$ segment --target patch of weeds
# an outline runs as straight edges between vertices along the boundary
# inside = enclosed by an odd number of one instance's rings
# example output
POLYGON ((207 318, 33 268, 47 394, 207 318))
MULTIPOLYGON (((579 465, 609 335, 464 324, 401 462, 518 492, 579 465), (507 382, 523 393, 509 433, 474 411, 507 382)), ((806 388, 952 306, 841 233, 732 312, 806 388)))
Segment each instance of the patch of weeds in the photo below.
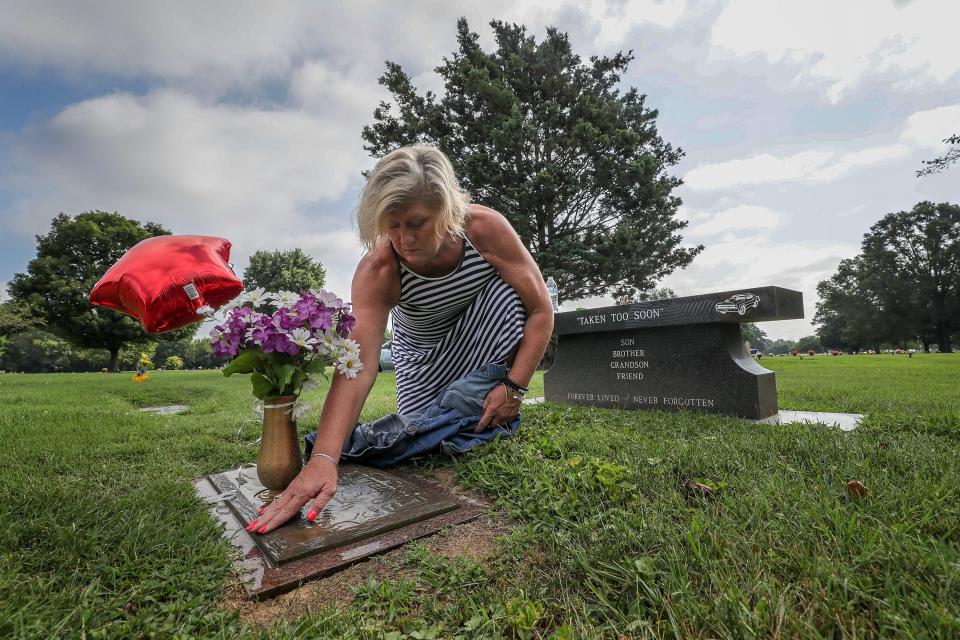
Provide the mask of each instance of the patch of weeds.
POLYGON ((379 581, 372 579, 366 585, 355 589, 355 597, 350 606, 366 617, 376 618, 381 625, 393 626, 410 612, 417 585, 413 582, 402 579, 379 581))

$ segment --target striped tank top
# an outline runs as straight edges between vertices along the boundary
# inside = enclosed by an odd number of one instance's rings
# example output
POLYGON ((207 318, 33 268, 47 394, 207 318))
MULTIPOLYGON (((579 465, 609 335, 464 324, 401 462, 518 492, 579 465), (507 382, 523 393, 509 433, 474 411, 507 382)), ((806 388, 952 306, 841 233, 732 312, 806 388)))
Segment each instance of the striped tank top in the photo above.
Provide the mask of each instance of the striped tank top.
POLYGON ((454 271, 442 277, 426 277, 415 273, 404 265, 391 245, 400 273, 401 291, 399 301, 392 311, 393 325, 392 353, 396 372, 398 413, 405 414, 421 411, 431 404, 448 384, 483 365, 503 362, 522 337, 526 314, 518 294, 481 255, 463 233, 463 249, 460 263, 454 271))

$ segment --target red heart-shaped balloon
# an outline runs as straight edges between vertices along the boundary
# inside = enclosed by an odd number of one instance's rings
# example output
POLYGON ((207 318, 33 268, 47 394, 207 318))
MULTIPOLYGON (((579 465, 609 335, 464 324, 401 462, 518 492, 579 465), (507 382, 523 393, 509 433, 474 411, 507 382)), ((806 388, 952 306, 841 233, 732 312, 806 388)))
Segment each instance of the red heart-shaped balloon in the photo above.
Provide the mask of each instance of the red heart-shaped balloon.
POLYGON ((183 235, 179 236, 159 236, 146 239, 129 249, 120 260, 107 271, 90 293, 89 300, 92 304, 118 310, 139 320, 147 332, 154 333, 170 331, 204 319, 207 313, 211 313, 241 293, 243 289, 242 281, 234 274, 228 262, 231 243, 224 238, 201 236, 183 235))

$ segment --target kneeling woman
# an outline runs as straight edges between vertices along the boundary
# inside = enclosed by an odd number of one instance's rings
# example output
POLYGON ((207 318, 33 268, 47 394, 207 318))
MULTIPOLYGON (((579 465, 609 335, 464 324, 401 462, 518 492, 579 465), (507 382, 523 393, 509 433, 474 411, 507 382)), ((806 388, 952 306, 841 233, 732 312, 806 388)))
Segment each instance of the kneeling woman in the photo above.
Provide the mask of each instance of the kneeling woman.
POLYGON ((337 490, 337 463, 342 458, 384 466, 432 449, 464 450, 495 435, 513 433, 518 426, 522 396, 546 348, 554 326, 551 301, 539 269, 507 220, 494 210, 467 202, 447 157, 433 146, 419 145, 397 149, 381 158, 368 178, 357 213, 360 238, 367 251, 354 273, 351 302, 357 323, 351 336, 360 346, 363 369, 354 380, 334 375, 307 464, 278 499, 248 526, 248 531, 269 532, 287 521, 311 500, 308 516, 312 521, 337 490), (357 420, 377 374, 380 343, 391 311, 393 315, 393 355, 396 371, 399 413, 358 426, 357 420))

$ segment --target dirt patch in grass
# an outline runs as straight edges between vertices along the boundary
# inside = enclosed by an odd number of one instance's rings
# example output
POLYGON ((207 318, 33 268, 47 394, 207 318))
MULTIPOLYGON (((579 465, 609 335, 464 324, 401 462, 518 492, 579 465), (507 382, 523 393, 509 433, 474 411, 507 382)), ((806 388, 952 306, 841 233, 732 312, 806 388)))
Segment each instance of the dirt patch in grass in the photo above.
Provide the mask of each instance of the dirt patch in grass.
MULTIPOLYGON (((402 566, 409 544, 353 565, 339 572, 306 584, 289 592, 270 599, 258 602, 248 600, 238 575, 233 575, 228 582, 221 607, 238 611, 242 621, 255 627, 267 628, 282 620, 295 620, 326 609, 344 611, 354 599, 354 590, 365 585, 370 581, 394 580, 402 578, 413 579, 413 571, 402 566)), ((489 511, 473 521, 449 527, 415 542, 425 544, 431 553, 448 558, 468 557, 481 562, 493 558, 498 552, 497 538, 509 534, 512 528, 511 523, 503 516, 489 511)), ((452 493, 478 502, 489 509, 490 503, 477 493, 466 490, 456 482, 453 470, 449 468, 440 468, 418 474, 439 484, 452 493)))

